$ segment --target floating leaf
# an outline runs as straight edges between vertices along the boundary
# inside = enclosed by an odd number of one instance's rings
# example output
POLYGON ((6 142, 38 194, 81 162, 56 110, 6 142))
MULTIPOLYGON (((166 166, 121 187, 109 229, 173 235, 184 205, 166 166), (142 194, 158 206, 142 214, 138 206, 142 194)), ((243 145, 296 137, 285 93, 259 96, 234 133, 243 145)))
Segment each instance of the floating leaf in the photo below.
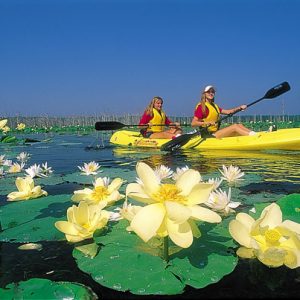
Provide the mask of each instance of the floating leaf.
POLYGON ((47 300, 76 299, 80 300, 85 299, 95 300, 98 299, 97 295, 88 287, 77 283, 63 282, 55 282, 45 279, 34 278, 29 280, 16 283, 9 284, 3 289, 0 288, 0 299, 43 299, 47 300))

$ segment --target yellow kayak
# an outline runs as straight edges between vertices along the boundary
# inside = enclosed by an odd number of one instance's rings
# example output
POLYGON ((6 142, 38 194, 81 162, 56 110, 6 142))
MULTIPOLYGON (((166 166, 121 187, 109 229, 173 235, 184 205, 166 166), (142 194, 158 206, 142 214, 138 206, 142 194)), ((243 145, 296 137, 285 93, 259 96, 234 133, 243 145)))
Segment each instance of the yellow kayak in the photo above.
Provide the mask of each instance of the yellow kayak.
MULTIPOLYGON (((199 136, 194 137, 181 148, 184 149, 213 150, 255 150, 300 150, 300 128, 292 128, 288 129, 281 129, 271 132, 258 132, 257 135, 251 136, 228 137, 219 139, 215 138, 203 138, 199 136)), ((154 139, 144 138, 139 132, 127 130, 121 130, 113 133, 110 139, 110 143, 121 146, 131 147, 154 148, 159 148, 164 144, 170 141, 169 139, 154 139)))

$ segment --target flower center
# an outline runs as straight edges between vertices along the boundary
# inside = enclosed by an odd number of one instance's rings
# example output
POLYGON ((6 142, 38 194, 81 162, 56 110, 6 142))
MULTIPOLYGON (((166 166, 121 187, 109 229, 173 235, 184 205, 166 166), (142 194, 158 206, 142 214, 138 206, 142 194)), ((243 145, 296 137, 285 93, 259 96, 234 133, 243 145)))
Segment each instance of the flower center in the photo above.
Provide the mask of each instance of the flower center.
POLYGON ((274 244, 278 242, 281 236, 281 235, 277 230, 273 229, 268 229, 265 233, 265 235, 266 241, 272 244, 274 244))
POLYGON ((93 194, 93 198, 96 200, 102 200, 106 198, 107 196, 108 198, 109 193, 107 187, 103 186, 99 186, 95 187, 93 194))
POLYGON ((157 193, 153 194, 153 198, 158 202, 171 201, 182 203, 185 203, 185 199, 186 200, 184 196, 180 195, 181 190, 175 185, 173 184, 164 184, 162 185, 161 185, 159 190, 157 193))

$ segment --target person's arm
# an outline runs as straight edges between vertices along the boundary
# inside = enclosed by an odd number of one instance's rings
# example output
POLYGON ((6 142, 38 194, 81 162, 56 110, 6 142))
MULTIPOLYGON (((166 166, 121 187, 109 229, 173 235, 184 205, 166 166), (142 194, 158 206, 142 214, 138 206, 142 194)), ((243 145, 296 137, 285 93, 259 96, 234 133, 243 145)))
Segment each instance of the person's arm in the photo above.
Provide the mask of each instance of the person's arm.
POLYGON ((165 124, 166 125, 167 125, 171 127, 180 128, 180 123, 176 122, 172 122, 172 120, 170 120, 166 115, 165 124))
POLYGON ((149 114, 148 114, 145 111, 141 118, 139 122, 140 128, 149 128, 147 127, 152 124, 150 122, 152 118, 149 114), (145 126, 142 126, 143 125, 145 126))
POLYGON ((211 125, 213 125, 216 123, 211 121, 209 122, 207 122, 203 120, 198 118, 199 117, 194 116, 192 120, 191 125, 193 127, 207 127, 211 125))
POLYGON ((247 107, 247 105, 240 105, 240 106, 230 109, 224 110, 226 109, 222 109, 221 112, 221 114, 229 115, 227 114, 233 114, 239 111, 244 111, 247 107))

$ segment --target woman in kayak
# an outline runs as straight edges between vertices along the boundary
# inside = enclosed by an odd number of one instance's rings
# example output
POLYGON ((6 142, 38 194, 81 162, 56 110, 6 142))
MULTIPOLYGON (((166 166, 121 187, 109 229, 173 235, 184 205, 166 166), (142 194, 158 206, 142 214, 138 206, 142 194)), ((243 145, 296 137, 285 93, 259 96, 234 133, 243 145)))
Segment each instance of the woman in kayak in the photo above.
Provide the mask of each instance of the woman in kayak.
POLYGON ((242 105, 238 107, 231 109, 223 109, 214 103, 215 97, 215 88, 210 85, 206 86, 201 96, 201 101, 197 105, 194 112, 194 116, 192 120, 191 125, 193 127, 199 126, 207 129, 208 134, 212 135, 217 138, 240 136, 255 135, 255 132, 247 128, 241 124, 233 124, 227 127, 219 129, 219 125, 218 120, 220 114, 228 115, 246 109, 248 105, 242 105))
POLYGON ((155 96, 151 101, 145 110, 140 120, 139 125, 143 125, 141 131, 142 135, 147 138, 158 138, 158 139, 162 138, 169 139, 174 138, 182 133, 179 123, 175 122, 174 123, 168 118, 163 110, 162 111, 163 100, 161 97, 155 96), (164 130, 165 124, 171 128, 164 130))

